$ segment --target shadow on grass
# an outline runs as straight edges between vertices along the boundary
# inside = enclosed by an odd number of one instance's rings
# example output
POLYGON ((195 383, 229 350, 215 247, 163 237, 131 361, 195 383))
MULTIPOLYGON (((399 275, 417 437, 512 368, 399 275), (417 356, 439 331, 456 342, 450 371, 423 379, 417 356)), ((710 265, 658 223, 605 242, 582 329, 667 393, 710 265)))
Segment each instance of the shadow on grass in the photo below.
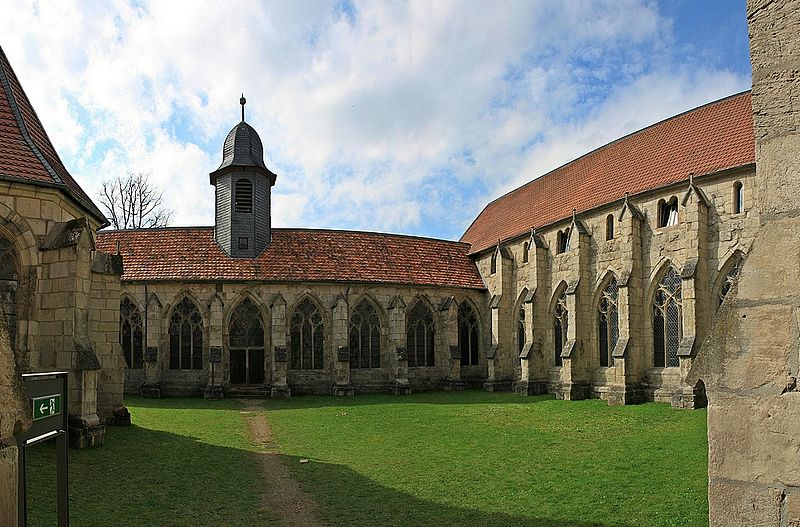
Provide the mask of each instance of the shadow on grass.
MULTIPOLYGON (((148 526, 181 527, 275 525, 276 516, 259 508, 263 485, 253 451, 210 445, 192 437, 134 426, 128 427, 108 427, 104 446, 84 450, 70 450, 70 525, 85 527, 137 527, 148 526)), ((54 463, 55 451, 51 442, 29 448, 28 467, 29 527, 49 527, 55 524, 55 501, 41 498, 55 495, 54 463)))
MULTIPOLYGON (((440 405, 455 404, 459 405, 472 404, 517 404, 521 405, 532 404, 556 399, 552 394, 533 396, 522 396, 509 392, 485 392, 481 390, 467 390, 455 392, 434 391, 413 393, 410 395, 398 396, 387 394, 361 394, 350 397, 337 397, 330 395, 300 395, 285 399, 268 399, 268 408, 275 409, 289 408, 294 409, 377 405, 410 404, 433 404, 440 405)), ((205 408, 234 409, 239 407, 236 399, 226 399, 211 401, 199 398, 169 397, 158 399, 149 399, 136 396, 126 396, 125 403, 146 408, 205 408)))
POLYGON ((449 526, 490 527, 633 527, 629 524, 619 523, 609 524, 566 519, 515 516, 506 512, 494 512, 472 509, 466 503, 464 507, 452 506, 423 499, 417 496, 383 486, 344 466, 312 460, 306 464, 300 464, 300 457, 280 455, 282 462, 286 463, 295 477, 318 500, 324 521, 329 525, 339 527, 374 527, 390 525, 401 527, 445 527, 449 526))

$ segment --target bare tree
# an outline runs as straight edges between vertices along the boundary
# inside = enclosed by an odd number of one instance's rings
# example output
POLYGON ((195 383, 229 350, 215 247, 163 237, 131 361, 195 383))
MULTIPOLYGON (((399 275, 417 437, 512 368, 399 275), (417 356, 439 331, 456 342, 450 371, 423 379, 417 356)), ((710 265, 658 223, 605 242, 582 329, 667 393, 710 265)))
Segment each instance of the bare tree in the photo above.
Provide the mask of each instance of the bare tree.
POLYGON ((111 224, 114 229, 150 228, 167 226, 174 211, 163 206, 163 200, 162 191, 151 185, 149 181, 150 173, 135 173, 129 172, 124 176, 119 176, 109 181, 102 182, 101 193, 99 199, 111 224))

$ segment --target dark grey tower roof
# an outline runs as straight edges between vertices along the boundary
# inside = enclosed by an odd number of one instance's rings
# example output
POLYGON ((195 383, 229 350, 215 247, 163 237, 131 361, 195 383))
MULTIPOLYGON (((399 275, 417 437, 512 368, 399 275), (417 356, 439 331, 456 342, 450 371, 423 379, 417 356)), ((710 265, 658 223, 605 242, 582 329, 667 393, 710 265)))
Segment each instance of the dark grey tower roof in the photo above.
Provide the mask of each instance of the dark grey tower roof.
POLYGON ((266 169, 263 159, 263 148, 262 143, 258 134, 247 122, 242 121, 233 128, 226 137, 223 148, 223 160, 218 170, 231 166, 243 166, 250 167, 254 166, 266 169))
POLYGON ((242 107, 242 121, 232 128, 224 142, 222 163, 210 176, 211 185, 215 182, 217 176, 237 169, 250 168, 270 178, 271 185, 275 185, 276 175, 267 168, 263 159, 263 146, 260 138, 255 129, 244 121, 244 95, 240 100, 242 107))

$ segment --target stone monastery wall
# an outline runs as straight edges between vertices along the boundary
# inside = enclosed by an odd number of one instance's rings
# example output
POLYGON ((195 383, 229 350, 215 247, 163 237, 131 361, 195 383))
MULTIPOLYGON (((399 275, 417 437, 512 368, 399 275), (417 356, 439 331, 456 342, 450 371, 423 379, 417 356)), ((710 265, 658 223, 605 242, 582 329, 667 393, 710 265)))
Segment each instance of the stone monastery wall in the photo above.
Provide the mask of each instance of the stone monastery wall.
POLYGON ((747 253, 759 223, 753 165, 710 175, 612 203, 502 244, 477 256, 477 266, 487 285, 494 358, 490 359, 488 385, 503 387, 514 384, 521 393, 553 392, 564 399, 601 397, 613 405, 652 400, 672 403, 676 407, 692 407, 704 404, 702 388, 686 384, 687 371, 719 305, 721 292, 727 281, 736 280, 731 271, 747 253), (667 329, 667 357, 672 333, 675 356, 672 363, 654 361, 654 302, 662 281, 671 266, 678 273, 681 296, 676 302, 678 325, 667 329), (601 350, 600 309, 604 292, 613 278, 616 284, 618 339, 601 350), (671 201, 678 203, 676 220, 673 225, 659 226, 660 208, 671 201), (564 333, 559 340, 555 317, 561 294, 567 313, 564 333), (559 237, 569 229, 569 249, 559 248, 559 237), (613 355, 602 361, 601 352, 613 355), (734 201, 741 200, 738 213, 734 201))

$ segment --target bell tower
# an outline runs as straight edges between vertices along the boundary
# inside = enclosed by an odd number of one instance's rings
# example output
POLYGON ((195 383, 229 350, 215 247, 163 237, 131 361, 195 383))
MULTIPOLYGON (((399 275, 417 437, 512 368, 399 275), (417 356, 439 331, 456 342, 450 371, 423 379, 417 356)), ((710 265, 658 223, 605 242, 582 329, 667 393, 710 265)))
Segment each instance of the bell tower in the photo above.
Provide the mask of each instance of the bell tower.
POLYGON ((242 94, 240 101, 242 109, 242 120, 228 133, 223 146, 223 157, 221 165, 214 171, 210 173, 210 182, 215 188, 215 221, 214 234, 215 240, 228 255, 235 258, 255 258, 267 247, 271 240, 271 188, 275 183, 277 176, 266 167, 263 160, 263 147, 259 135, 245 120, 245 108, 246 100, 242 94))

